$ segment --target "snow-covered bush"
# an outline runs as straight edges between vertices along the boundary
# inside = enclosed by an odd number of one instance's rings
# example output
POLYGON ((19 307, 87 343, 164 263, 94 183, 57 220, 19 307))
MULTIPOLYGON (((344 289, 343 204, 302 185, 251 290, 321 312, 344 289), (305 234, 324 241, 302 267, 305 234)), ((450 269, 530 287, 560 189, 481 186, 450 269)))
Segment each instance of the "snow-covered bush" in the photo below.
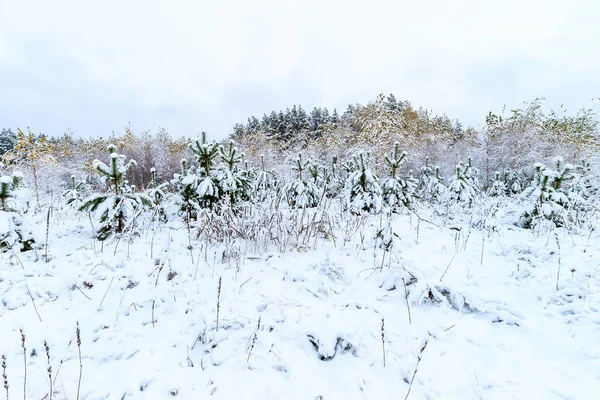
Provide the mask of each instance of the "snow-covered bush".
POLYGON ((382 190, 378 182, 378 178, 371 170, 368 166, 364 153, 360 152, 346 165, 349 170, 349 176, 346 182, 345 190, 346 194, 346 207, 353 213, 360 213, 364 211, 372 213, 377 213, 381 211, 383 199, 382 198, 382 190))
POLYGON ((384 204, 390 208, 392 212, 399 212, 404 207, 412 210, 414 200, 416 197, 416 191, 417 181, 409 174, 405 176, 400 176, 400 169, 406 160, 407 152, 398 153, 399 143, 396 142, 393 149, 389 155, 386 155, 385 159, 390 169, 390 177, 384 181, 381 186, 383 193, 384 204))
POLYGON ((110 166, 99 160, 94 160, 93 165, 102 178, 109 186, 113 186, 114 193, 94 194, 83 201, 80 210, 94 213, 100 224, 96 232, 99 240, 104 240, 114 233, 121 234, 134 222, 135 216, 145 206, 152 207, 152 199, 145 194, 135 192, 134 188, 126 185, 125 177, 128 170, 136 166, 135 159, 125 163, 125 156, 117 153, 115 145, 109 145, 108 150, 110 154, 110 166))

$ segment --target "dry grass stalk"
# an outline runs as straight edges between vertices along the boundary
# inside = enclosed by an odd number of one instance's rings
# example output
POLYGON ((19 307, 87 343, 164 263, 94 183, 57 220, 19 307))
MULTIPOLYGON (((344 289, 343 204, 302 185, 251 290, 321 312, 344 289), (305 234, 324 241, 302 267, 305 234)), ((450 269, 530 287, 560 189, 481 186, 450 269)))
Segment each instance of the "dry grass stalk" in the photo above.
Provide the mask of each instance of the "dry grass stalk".
POLYGON ((6 400, 9 400, 9 395, 8 388, 9 390, 8 380, 6 372, 7 365, 6 360, 6 356, 2 354, 1 360, 2 358, 2 365, 1 363, 2 369, 2 373, 3 383, 6 393, 6 400))
POLYGON ((219 323, 220 303, 220 299, 222 283, 222 277, 219 277, 218 287, 217 300, 216 320, 216 331, 218 332, 219 327, 219 323))
POLYGON ((77 322, 76 335, 78 349, 79 363, 79 375, 77 391, 77 395, 76 399, 79 400, 82 375, 82 366, 81 345, 81 338, 80 331, 79 322, 77 322))
POLYGON ((49 347, 46 340, 44 342, 44 347, 46 352, 47 358, 48 367, 47 369, 49 381, 49 395, 50 400, 52 399, 53 393, 52 371, 50 356, 50 352, 49 347))
POLYGON ((384 319, 382 319, 381 322, 381 331, 382 345, 383 363, 384 368, 386 365, 385 345, 385 338, 384 323, 384 319))
POLYGON ((257 331, 254 333, 248 356, 247 358, 247 362, 249 362, 250 357, 255 346, 255 345, 257 338, 257 334, 260 329, 261 318, 259 316, 257 327, 257 331))
POLYGON ((403 283, 405 292, 405 299, 407 307, 408 313, 409 324, 412 324, 411 312, 408 298, 408 294, 406 285, 405 280, 406 279, 402 278, 403 283))

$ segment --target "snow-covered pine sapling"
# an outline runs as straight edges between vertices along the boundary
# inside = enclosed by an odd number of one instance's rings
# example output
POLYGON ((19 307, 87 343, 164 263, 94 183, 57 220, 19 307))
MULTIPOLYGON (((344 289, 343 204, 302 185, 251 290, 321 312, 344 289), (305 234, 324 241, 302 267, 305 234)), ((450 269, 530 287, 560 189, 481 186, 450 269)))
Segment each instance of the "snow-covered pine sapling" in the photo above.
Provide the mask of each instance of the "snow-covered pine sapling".
POLYGON ((137 165, 134 159, 125 164, 125 156, 116 153, 116 146, 110 144, 108 148, 110 159, 110 166, 99 160, 94 160, 93 165, 98 173, 112 188, 111 192, 92 195, 83 201, 80 210, 95 213, 101 225, 96 232, 98 240, 104 240, 113 234, 122 234, 130 223, 134 221, 135 214, 143 208, 152 206, 152 199, 143 193, 138 193, 126 184, 125 177, 128 171, 137 165))
POLYGON ((359 152, 352 160, 349 165, 350 173, 345 186, 347 208, 353 213, 359 214, 364 211, 371 213, 380 213, 382 205, 382 190, 378 182, 377 176, 372 172, 367 163, 364 153, 359 152))
POLYGON ((446 197, 447 189, 444 184, 444 180, 441 175, 439 166, 431 164, 430 163, 429 157, 427 157, 424 165, 421 169, 421 174, 417 189, 417 194, 422 200, 435 201, 441 201, 446 197))
POLYGON ((303 160, 301 152, 292 168, 296 173, 296 177, 285 185, 282 189, 282 195, 291 208, 302 208, 300 209, 315 207, 317 206, 320 199, 320 191, 319 189, 309 175, 308 169, 311 163, 310 159, 306 161, 303 160))
POLYGON ((587 204, 586 200, 570 187, 569 182, 575 178, 575 167, 571 164, 565 164, 561 158, 556 158, 556 170, 552 170, 540 163, 535 164, 535 170, 532 183, 523 193, 522 197, 530 202, 521 216, 521 225, 526 228, 532 228, 541 220, 551 221, 556 227, 561 227, 567 224, 579 224, 583 222, 585 210, 587 204))
POLYGON ((274 172, 270 170, 268 170, 265 166, 264 156, 261 155, 261 168, 257 172, 254 178, 253 183, 253 195, 254 199, 260 202, 264 201, 269 195, 275 191, 276 187, 276 176, 274 172))
POLYGON ((187 165, 187 160, 185 159, 181 159, 181 176, 186 176, 188 172, 187 165))
POLYGON ((507 191, 506 186, 504 182, 501 178, 501 176, 500 172, 495 172, 494 177, 490 186, 488 190, 488 195, 494 197, 504 196, 505 195, 507 191))
POLYGON ((407 152, 399 153, 399 143, 396 142, 393 149, 390 154, 385 156, 385 160, 390 168, 390 177, 383 182, 382 187, 384 204, 389 207, 392 212, 399 212, 404 206, 408 209, 412 209, 414 200, 416 196, 416 190, 417 182, 411 175, 403 176, 400 175, 400 169, 406 160, 407 152))
POLYGON ((344 186, 344 183, 339 172, 338 163, 338 156, 334 155, 332 158, 331 166, 329 170, 325 169, 324 172, 324 179, 325 183, 326 195, 329 198, 337 198, 340 194, 344 186))
POLYGON ((218 183, 216 179, 214 170, 219 157, 219 146, 214 142, 206 142, 206 133, 202 132, 201 140, 197 140, 190 144, 190 148, 193 152, 196 159, 199 165, 198 169, 196 173, 197 177, 197 182, 196 195, 199 208, 211 208, 219 201, 220 195, 218 183))
POLYGON ((9 176, 0 176, 0 251, 5 251, 9 249, 24 251, 31 250, 34 242, 33 233, 32 229, 24 218, 17 212, 14 201, 14 194, 15 186, 13 177, 9 176))
POLYGON ((510 169, 506 169, 504 173, 504 181, 506 189, 506 195, 510 196, 521 193, 523 189, 523 186, 521 182, 521 177, 519 173, 510 169))
POLYGON ((459 203, 465 205, 472 205, 473 202, 477 193, 477 188, 475 179, 472 174, 471 159, 466 165, 461 160, 456 167, 456 172, 448 187, 448 201, 452 203, 459 203))
POLYGON ((435 175, 435 166, 430 164, 430 160, 429 157, 426 157, 424 166, 420 168, 420 174, 419 181, 417 189, 420 194, 424 194, 428 186, 430 181, 435 175))
POLYGON ((15 211, 14 208, 9 205, 9 201, 10 203, 14 197, 13 188, 13 179, 9 176, 0 176, 0 204, 1 210, 7 212, 11 211, 15 211))
POLYGON ((159 185, 156 179, 156 170, 153 166, 150 171, 151 177, 151 183, 150 188, 146 190, 146 195, 153 200, 154 210, 155 208, 155 213, 161 221, 167 221, 166 212, 164 208, 163 201, 166 196, 164 189, 168 186, 168 182, 164 182, 159 185))
POLYGON ((246 201, 250 199, 251 181, 248 179, 246 171, 239 166, 243 159, 244 154, 240 153, 233 140, 230 140, 227 146, 219 146, 218 150, 221 163, 216 170, 215 177, 222 198, 226 197, 231 205, 235 205, 242 201, 246 201))
POLYGON ((186 221, 196 218, 197 212, 200 207, 198 201, 197 189, 199 183, 198 176, 194 173, 191 174, 187 166, 187 160, 183 159, 181 161, 181 174, 174 174, 174 178, 170 183, 176 186, 178 195, 177 202, 179 206, 179 213, 183 216, 186 221))
POLYGON ((71 177, 71 184, 70 188, 66 190, 62 193, 62 197, 64 197, 67 205, 79 207, 81 202, 81 189, 84 183, 83 181, 76 183, 76 178, 73 174, 71 177))
POLYGON ((154 204, 157 205, 163 201, 166 196, 164 190, 167 186, 167 182, 164 182, 159 185, 157 184, 156 175, 156 170, 154 167, 150 169, 151 179, 151 187, 147 191, 148 196, 154 200, 154 204))
POLYGON ((580 165, 575 166, 575 170, 573 179, 571 183, 572 190, 584 199, 587 200, 590 205, 596 205, 600 204, 600 179, 596 176, 594 174, 592 170, 591 165, 588 161, 582 160, 580 165))
POLYGON ((24 178, 22 173, 19 171, 14 171, 12 175, 11 176, 12 180, 12 184, 13 190, 17 190, 21 187, 24 178))

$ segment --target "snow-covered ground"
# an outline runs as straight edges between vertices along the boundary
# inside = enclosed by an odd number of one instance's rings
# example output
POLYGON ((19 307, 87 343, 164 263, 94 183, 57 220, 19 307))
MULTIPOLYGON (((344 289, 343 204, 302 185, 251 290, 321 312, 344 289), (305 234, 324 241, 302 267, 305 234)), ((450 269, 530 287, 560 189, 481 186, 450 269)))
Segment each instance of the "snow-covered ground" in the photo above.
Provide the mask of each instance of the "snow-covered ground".
MULTIPOLYGON (((336 240, 322 238, 303 246, 291 246, 285 251, 259 251, 241 242, 229 247, 235 251, 224 254, 224 247, 193 241, 190 255, 187 228, 179 219, 155 230, 144 229, 139 237, 103 244, 92 239, 93 233, 86 215, 56 210, 51 219, 48 263, 44 258, 45 249, 0 256, 0 354, 6 354, 10 399, 23 397, 24 364, 20 328, 26 336, 27 373, 26 396, 31 399, 76 399, 80 373, 79 348, 82 356, 80 399, 158 399, 174 397, 185 399, 404 399, 410 389, 409 399, 595 399, 600 398, 600 234, 576 235, 561 230, 538 236, 504 222, 494 230, 469 228, 469 219, 445 225, 425 210, 420 224, 414 215, 395 216, 383 237, 394 238, 391 251, 385 252, 374 238, 385 217, 369 217, 344 244, 344 231, 334 232, 336 240), (46 339, 50 349, 54 395, 49 396, 48 363, 43 345, 46 339), (78 349, 76 333, 79 322, 81 345, 78 349)), ((42 243, 45 235, 45 214, 34 216, 42 243)))

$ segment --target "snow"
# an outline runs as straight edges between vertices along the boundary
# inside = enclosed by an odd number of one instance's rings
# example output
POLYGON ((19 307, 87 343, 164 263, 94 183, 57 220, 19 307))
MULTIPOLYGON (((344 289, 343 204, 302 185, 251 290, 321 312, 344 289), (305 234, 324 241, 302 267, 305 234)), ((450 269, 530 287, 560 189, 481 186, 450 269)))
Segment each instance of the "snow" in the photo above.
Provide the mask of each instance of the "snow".
MULTIPOLYGON (((67 209, 53 212, 49 240, 49 263, 41 256, 43 249, 18 254, 19 261, 9 252, 0 255, 0 354, 6 354, 10 399, 23 397, 23 356, 19 328, 25 333, 27 350, 27 398, 40 399, 48 394, 47 362, 43 342, 49 342, 55 398, 76 398, 79 375, 79 359, 75 331, 79 322, 82 354, 81 399, 154 399, 175 397, 185 399, 404 399, 419 361, 409 399, 593 399, 600 389, 600 234, 579 235, 559 229, 552 236, 534 234, 500 219, 492 230, 472 228, 467 215, 452 222, 457 231, 444 226, 431 209, 420 210, 421 222, 413 215, 394 215, 388 225, 387 217, 370 216, 354 230, 340 222, 335 241, 321 238, 307 244, 291 240, 287 250, 257 248, 240 241, 227 247, 192 238, 193 255, 189 250, 186 224, 176 219, 167 226, 145 223, 139 237, 101 242, 92 241, 93 232, 86 215, 67 209), (385 222, 391 251, 384 252, 377 234, 385 222), (384 319, 385 361, 384 367, 381 331, 384 319), (218 324, 216 318, 219 279, 221 283, 218 324), (410 323, 404 284, 410 305, 410 323)), ((45 232, 45 215, 32 216, 37 232, 45 232)))
POLYGON ((11 229, 12 223, 12 214, 8 212, 2 211, 0 211, 0 239, 5 237, 13 230, 11 229))
POLYGON ((0 179, 0 183, 7 184, 12 184, 12 178, 9 176, 1 176, 0 179))

